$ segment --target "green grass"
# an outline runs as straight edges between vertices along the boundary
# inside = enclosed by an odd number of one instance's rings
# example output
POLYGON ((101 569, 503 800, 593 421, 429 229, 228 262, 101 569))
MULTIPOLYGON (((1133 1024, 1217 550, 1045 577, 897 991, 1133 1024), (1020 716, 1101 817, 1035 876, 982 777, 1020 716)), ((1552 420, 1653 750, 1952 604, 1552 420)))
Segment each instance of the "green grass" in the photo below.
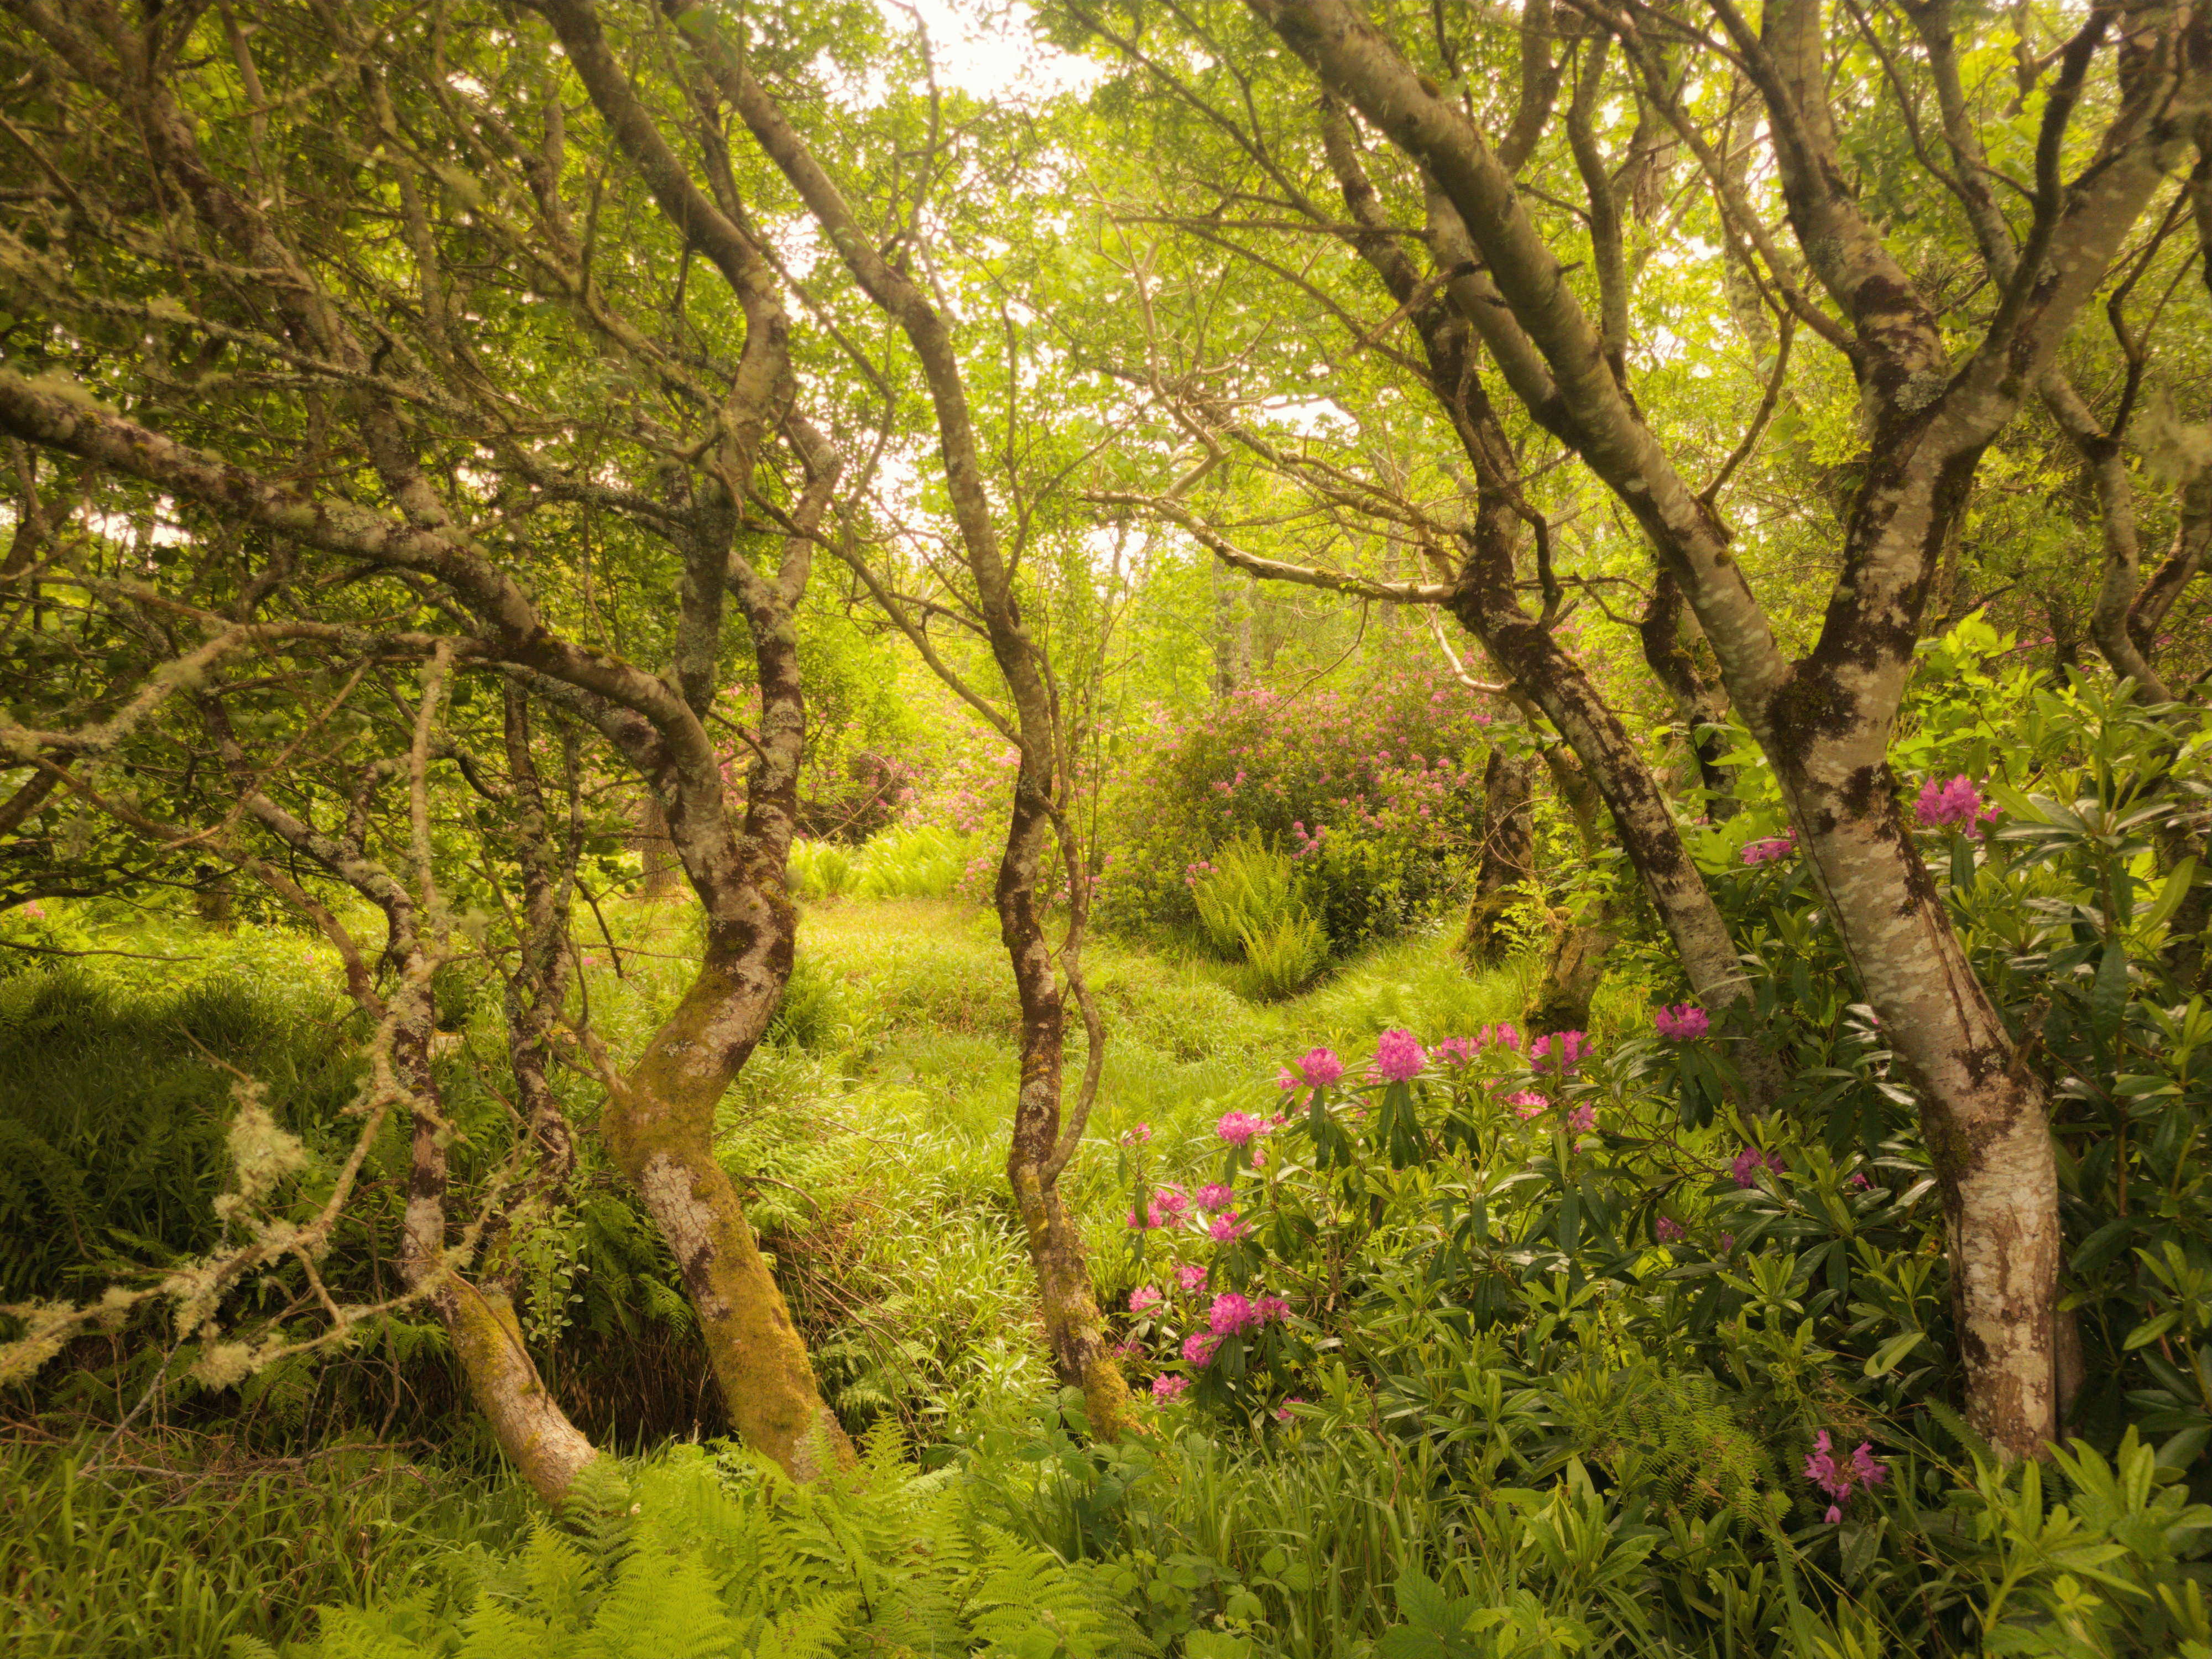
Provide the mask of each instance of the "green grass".
POLYGON ((252 1460, 221 1440, 177 1435, 128 1438, 111 1449, 96 1435, 52 1439, 21 1430, 0 1441, 0 1650, 13 1659, 237 1659, 240 1637, 274 1645, 302 1633, 312 1607, 398 1595, 439 1572, 467 1545, 507 1547, 522 1537, 532 1511, 526 1491, 506 1477, 468 1477, 374 1446, 334 1445, 305 1459, 252 1460))

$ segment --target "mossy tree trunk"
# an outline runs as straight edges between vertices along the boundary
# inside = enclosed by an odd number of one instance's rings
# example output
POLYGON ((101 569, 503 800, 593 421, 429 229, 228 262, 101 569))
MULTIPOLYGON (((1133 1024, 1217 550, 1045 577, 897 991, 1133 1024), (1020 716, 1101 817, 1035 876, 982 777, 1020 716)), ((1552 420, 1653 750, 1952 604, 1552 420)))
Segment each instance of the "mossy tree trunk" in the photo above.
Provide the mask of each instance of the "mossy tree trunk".
MULTIPOLYGON (((860 220, 835 180, 748 65, 712 31, 684 32, 683 41, 700 69, 696 96, 720 95, 794 188, 863 292, 900 329, 915 351, 932 401, 951 504, 975 610, 1009 695, 1011 716, 967 685, 896 596, 860 561, 855 568, 931 665, 1017 747, 1021 758, 996 890, 997 909, 1020 996, 1022 1069, 1007 1168, 1037 1279, 1048 1346, 1061 1381, 1083 1390, 1094 1431, 1112 1437, 1128 1422, 1127 1390, 1103 1336, 1080 1241, 1058 1190, 1058 1177, 1080 1142, 1103 1064, 1103 1030, 1081 976, 1081 946, 1088 914, 1089 874, 1080 841, 1067 817, 1073 804, 1075 738, 1042 643, 1024 623, 1014 583, 1022 544, 1003 544, 951 327, 924 290, 860 220), (1073 1109, 1063 1116, 1062 1065, 1066 1000, 1080 1008, 1089 1037, 1089 1061, 1073 1109), (1069 884, 1069 926, 1056 951, 1047 939, 1039 885, 1054 862, 1069 884)), ((681 15, 696 8, 677 0, 667 9, 681 15)))
MULTIPOLYGON (((419 894, 368 848, 374 798, 404 767, 390 757, 359 768, 343 829, 325 835, 270 798, 218 699, 200 700, 203 720, 249 815, 287 847, 373 903, 385 918, 383 962, 396 972, 396 988, 385 997, 362 972, 349 975, 353 1000, 379 1024, 380 1047, 372 1061, 389 1065, 409 1111, 409 1170, 401 1227, 400 1268, 410 1288, 422 1293, 445 1327, 465 1388, 501 1449, 538 1496, 555 1504, 597 1452, 547 1389, 523 1340, 507 1274, 494 1263, 473 1279, 448 1261, 449 1188, 447 1148, 451 1133, 432 1063, 436 1007, 430 981, 441 956, 424 927, 419 894)), ((538 1146, 568 1146, 566 1121, 549 1087, 532 1091, 518 1069, 518 1091, 532 1103, 526 1131, 538 1146)), ((533 820, 526 809, 517 824, 526 867, 551 866, 541 815, 533 820)), ((525 933, 524 958, 546 961, 542 942, 525 933)), ((480 1242, 501 1227, 481 1221, 469 1231, 480 1242)), ((540 993, 558 1006, 559 986, 540 982, 540 993)), ((510 727, 518 720, 510 691, 510 727)))

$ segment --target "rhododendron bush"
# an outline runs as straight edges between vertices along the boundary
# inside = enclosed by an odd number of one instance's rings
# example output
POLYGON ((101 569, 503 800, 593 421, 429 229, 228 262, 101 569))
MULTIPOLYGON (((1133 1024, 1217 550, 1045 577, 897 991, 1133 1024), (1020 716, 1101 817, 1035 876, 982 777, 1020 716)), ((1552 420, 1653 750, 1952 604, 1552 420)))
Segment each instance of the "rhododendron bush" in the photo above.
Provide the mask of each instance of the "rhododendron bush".
POLYGON ((1298 692, 1247 687, 1195 714, 1137 725, 1105 800, 1108 863, 1100 907, 1107 920, 1127 927, 1188 927, 1198 921, 1192 890, 1224 845, 1250 836, 1295 860, 1306 903, 1319 915, 1335 949, 1394 933, 1456 902, 1481 844, 1484 769, 1493 725, 1487 701, 1425 666, 1395 665, 1358 689, 1319 685, 1298 692))

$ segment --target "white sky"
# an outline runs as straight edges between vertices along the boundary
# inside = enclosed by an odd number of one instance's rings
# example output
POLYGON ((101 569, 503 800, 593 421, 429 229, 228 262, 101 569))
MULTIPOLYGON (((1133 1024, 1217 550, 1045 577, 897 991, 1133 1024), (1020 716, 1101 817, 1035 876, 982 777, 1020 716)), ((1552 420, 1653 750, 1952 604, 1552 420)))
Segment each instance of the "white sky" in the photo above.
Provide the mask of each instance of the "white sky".
POLYGON ((911 30, 917 18, 927 31, 940 88, 961 90, 978 99, 1018 103, 1040 100, 1092 87, 1108 72, 1101 64, 1060 52, 1032 33, 1030 9, 1020 0, 915 0, 907 4, 876 0, 881 12, 891 27, 911 30))

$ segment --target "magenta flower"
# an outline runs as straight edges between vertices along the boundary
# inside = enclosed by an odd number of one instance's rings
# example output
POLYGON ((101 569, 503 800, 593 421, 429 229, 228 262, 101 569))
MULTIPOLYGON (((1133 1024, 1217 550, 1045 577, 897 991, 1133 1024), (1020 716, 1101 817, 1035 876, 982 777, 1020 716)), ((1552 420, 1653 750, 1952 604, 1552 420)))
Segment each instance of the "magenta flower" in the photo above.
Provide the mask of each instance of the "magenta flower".
POLYGON ((1979 837, 1986 823, 1999 815, 1996 807, 1985 805, 1978 788, 1963 775, 1954 777, 1948 784, 1940 784, 1932 776, 1924 783, 1915 802, 1917 816, 1923 827, 1951 827, 1973 837, 1979 837))
POLYGON ((1286 1321, 1289 1316, 1290 1310, 1287 1301, 1279 1296, 1264 1295, 1254 1300, 1253 1306, 1259 1322, 1286 1321))
POLYGON ((1584 1104, 1568 1114, 1567 1125, 1570 1130, 1577 1133, 1585 1133, 1595 1130, 1596 1116, 1595 1104, 1584 1104))
POLYGON ((1662 1215, 1656 1221, 1655 1232, 1657 1242, 1663 1245, 1679 1243, 1686 1236, 1686 1229, 1681 1223, 1662 1215))
POLYGON ((1218 1121, 1215 1132, 1219 1138, 1231 1146, 1243 1146, 1250 1141, 1255 1135, 1264 1132, 1265 1125, 1261 1118, 1247 1113, 1231 1112, 1225 1114, 1218 1121))
POLYGON ((1805 1476, 1833 1500, 1825 1516, 1831 1525, 1840 1520, 1843 1504, 1847 1504, 1855 1488, 1863 1491, 1887 1480, 1889 1470, 1872 1455, 1869 1443, 1862 1442, 1852 1453, 1847 1464, 1838 1463, 1829 1433, 1823 1429, 1815 1435, 1815 1451, 1808 1455, 1804 1465, 1805 1476))
POLYGON ((1741 860, 1745 865, 1753 866, 1781 860, 1795 851, 1794 827, 1780 837, 1759 840, 1747 843, 1741 851, 1741 860))
POLYGON ((1426 1056, 1419 1042, 1407 1030, 1395 1029, 1385 1030, 1377 1040, 1374 1066, 1376 1074, 1387 1082, 1407 1081, 1417 1075, 1426 1062, 1426 1056))
POLYGON ((1217 1338, 1238 1334, 1263 1322, 1252 1303, 1237 1291, 1224 1291, 1216 1297, 1208 1312, 1208 1328, 1217 1338))
POLYGON ((1186 1264, 1176 1268, 1176 1277, 1181 1288, 1186 1291, 1195 1291, 1203 1286, 1207 1278, 1207 1268, 1197 1264, 1186 1264))
POLYGON ((1120 1144, 1126 1147, 1133 1147, 1148 1143, 1152 1136, 1148 1123, 1139 1122, 1120 1136, 1120 1144))
POLYGON ((1674 1041, 1692 1041, 1705 1037, 1710 1030, 1710 1018, 1706 1012, 1696 1004, 1684 1003, 1669 1007, 1662 1006, 1654 1015, 1656 1027, 1662 1036, 1674 1041))
POLYGON ((1294 1076, 1308 1086, 1327 1087, 1341 1079, 1345 1069, 1342 1060, 1327 1047, 1316 1047, 1285 1070, 1285 1075, 1294 1076))
POLYGON ((1853 1171, 1844 1181, 1844 1185, 1849 1190, 1862 1190, 1869 1188, 1872 1184, 1867 1176, 1862 1171, 1853 1171))
POLYGON ((1485 1045, 1494 1044, 1513 1053, 1519 1050, 1522 1039, 1516 1027, 1510 1024, 1501 1024, 1493 1028, 1486 1028, 1480 1039, 1485 1045))
POLYGON ((1586 1034, 1577 1030, 1571 1030, 1537 1037, 1530 1050, 1531 1061, 1540 1069, 1556 1068, 1564 1074, 1571 1074, 1588 1049, 1586 1034))
POLYGON ((1201 1188, 1197 1195, 1197 1204, 1201 1210, 1210 1212, 1217 1212, 1232 1210, 1234 1203, 1234 1192, 1229 1186, 1215 1183, 1201 1188))
POLYGON ((1769 1152, 1753 1146, 1745 1146, 1732 1161, 1732 1170, 1737 1186, 1748 1189, 1756 1185, 1759 1173, 1763 1170, 1778 1176, 1786 1170, 1788 1166, 1778 1154, 1769 1152))
POLYGON ((1276 1408, 1274 1415, 1278 1422, 1289 1422, 1294 1414, 1290 1407, 1306 1403, 1302 1397, 1291 1396, 1287 1398, 1276 1408))
POLYGON ((1547 1109, 1549 1103, 1544 1096, 1535 1091, 1523 1091, 1507 1097, 1504 1103, 1513 1108, 1518 1116, 1524 1120, 1533 1119, 1547 1109))
POLYGON ((1462 1067, 1470 1064, 1478 1057, 1481 1048, 1480 1038, 1449 1037, 1438 1042, 1432 1052, 1442 1061, 1455 1067, 1462 1067))
POLYGON ((1156 1402, 1164 1403, 1171 1402, 1187 1391, 1190 1385, 1188 1378, 1179 1376, 1164 1373, 1155 1377, 1152 1386, 1152 1394, 1156 1402))
POLYGON ((1234 1212, 1231 1212, 1215 1217, 1206 1230, 1215 1243, 1224 1246, 1233 1244, 1249 1234, 1250 1228, 1249 1224, 1237 1219, 1234 1212))
MULTIPOLYGON (((1189 1199, 1180 1188, 1172 1185, 1162 1185, 1153 1192, 1153 1205, 1158 1212, 1165 1218, 1165 1223, 1171 1223, 1179 1218, 1189 1206, 1189 1199)), ((1155 1219, 1152 1224, 1156 1226, 1164 1224, 1160 1219, 1155 1219)))
POLYGON ((1182 1352, 1186 1362, 1194 1366, 1202 1368, 1210 1363, 1219 1344, 1220 1338, 1208 1333, 1194 1333, 1182 1343, 1182 1352))
POLYGON ((1143 1315, 1160 1307, 1164 1299, 1158 1289, 1150 1286, 1143 1286, 1132 1292, 1128 1301, 1128 1310, 1134 1315, 1143 1315))

